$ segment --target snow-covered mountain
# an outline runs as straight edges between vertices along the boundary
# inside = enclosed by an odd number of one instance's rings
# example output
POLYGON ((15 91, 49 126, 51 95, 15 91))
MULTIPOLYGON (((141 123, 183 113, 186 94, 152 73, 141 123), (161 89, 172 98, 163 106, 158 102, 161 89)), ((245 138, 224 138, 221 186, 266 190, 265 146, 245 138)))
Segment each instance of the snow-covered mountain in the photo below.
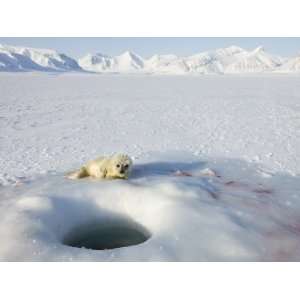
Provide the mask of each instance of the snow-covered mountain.
POLYGON ((300 55, 289 59, 279 67, 276 71, 276 72, 289 73, 300 73, 300 55))
MULTIPOLYGON (((271 71, 282 64, 283 60, 282 58, 272 55, 264 51, 263 47, 258 47, 251 52, 235 46, 231 46, 231 47, 219 49, 212 51, 205 52, 182 58, 173 58, 170 63, 170 56, 161 56, 162 58, 166 57, 164 60, 160 59, 160 66, 164 64, 165 68, 172 69, 176 66, 180 66, 180 70, 184 73, 186 72, 191 73, 211 74, 236 73, 258 73, 267 71, 271 71)), ((160 71, 160 69, 156 67, 156 71, 160 71)))
POLYGON ((107 55, 100 53, 94 54, 96 55, 89 54, 78 60, 79 65, 83 68, 88 71, 97 72, 104 72, 111 69, 113 62, 113 58, 107 55))
POLYGON ((127 51, 122 54, 118 56, 113 57, 100 53, 94 55, 90 54, 78 60, 80 66, 85 70, 95 72, 123 72, 125 73, 130 72, 134 72, 142 70, 144 66, 144 60, 139 56, 129 51, 127 51))
POLYGON ((189 68, 183 58, 180 58, 175 55, 169 54, 171 55, 154 55, 144 62, 144 66, 145 71, 151 73, 172 74, 181 74, 189 72, 189 68))
POLYGON ((272 71, 283 63, 284 60, 280 56, 275 56, 266 52, 263 47, 258 47, 252 51, 246 51, 244 50, 239 52, 234 55, 234 59, 229 63, 224 65, 224 73, 257 73, 269 71, 272 71))
POLYGON ((54 50, 44 49, 40 49, 24 47, 19 47, 3 45, 0 45, 0 71, 78 71, 81 69, 75 59, 71 58, 64 54, 59 53, 54 50))
POLYGON ((238 73, 256 73, 272 71, 281 65, 284 60, 277 56, 272 55, 266 52, 263 47, 259 47, 251 51, 246 50, 236 46, 223 48, 212 51, 203 52, 193 55, 185 57, 179 57, 173 54, 163 55, 154 55, 148 59, 144 59, 137 55, 130 52, 126 52, 120 56, 112 57, 102 54, 88 55, 79 60, 80 66, 85 70, 97 72, 138 72, 164 74, 185 74, 189 73, 202 74, 215 74, 238 73))
POLYGON ((185 60, 190 69, 190 71, 195 73, 210 74, 216 74, 214 73, 220 74, 224 73, 224 69, 231 63, 235 61, 235 56, 246 51, 236 46, 230 46, 232 47, 218 49, 214 51, 210 51, 204 52, 187 57, 185 60))
POLYGON ((78 62, 74 59, 53 50, 22 47, 6 46, 0 45, 0 71, 86 71, 100 73, 129 73, 162 74, 235 74, 271 72, 280 72, 285 73, 300 72, 300 56, 288 59, 273 55, 265 51, 263 47, 258 47, 253 50, 246 50, 236 46, 232 46, 209 51, 202 52, 190 56, 180 57, 172 54, 162 55, 154 55, 149 58, 145 59, 133 52, 127 51, 120 55, 116 56, 111 56, 100 53, 94 54, 89 54, 79 59, 78 62))

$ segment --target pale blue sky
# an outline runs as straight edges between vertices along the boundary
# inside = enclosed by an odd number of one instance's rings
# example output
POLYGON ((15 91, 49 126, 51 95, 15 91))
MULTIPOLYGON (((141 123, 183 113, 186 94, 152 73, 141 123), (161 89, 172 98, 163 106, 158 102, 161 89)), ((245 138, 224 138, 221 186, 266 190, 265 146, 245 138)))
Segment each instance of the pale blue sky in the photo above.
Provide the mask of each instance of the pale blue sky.
POLYGON ((234 45, 247 49, 252 49, 261 45, 265 47, 266 51, 283 56, 292 56, 300 54, 300 38, 211 38, 23 38, 0 38, 0 43, 12 45, 55 49, 58 51, 77 58, 81 57, 88 53, 95 53, 99 52, 111 55, 117 55, 127 50, 130 50, 146 58, 154 54, 164 54, 171 53, 179 55, 188 55, 193 54, 207 50, 234 45))

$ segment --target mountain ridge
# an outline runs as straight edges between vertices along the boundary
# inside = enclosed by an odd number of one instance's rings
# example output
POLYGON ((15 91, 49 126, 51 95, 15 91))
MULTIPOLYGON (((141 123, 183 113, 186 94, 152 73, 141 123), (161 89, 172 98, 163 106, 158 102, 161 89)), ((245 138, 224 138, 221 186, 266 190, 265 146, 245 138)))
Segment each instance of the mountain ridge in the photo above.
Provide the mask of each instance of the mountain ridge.
POLYGON ((43 49, 27 47, 21 47, 5 45, 0 45, 0 71, 10 71, 14 72, 31 71, 53 71, 57 72, 76 71, 80 71, 81 69, 78 64, 76 60, 64 54, 58 53, 57 51, 50 49, 43 49))
POLYGON ((146 59, 135 53, 128 50, 116 56, 112 56, 98 52, 95 54, 88 54, 82 57, 77 60, 64 54, 51 49, 43 49, 28 47, 23 47, 4 45, 0 44, 0 71, 21 72, 29 71, 68 72, 119 73, 169 74, 235 74, 258 73, 300 73, 300 55, 289 58, 285 58, 266 52, 263 46, 259 46, 252 50, 246 50, 240 47, 232 45, 232 46, 201 52, 187 56, 179 56, 172 54, 155 54, 146 59))

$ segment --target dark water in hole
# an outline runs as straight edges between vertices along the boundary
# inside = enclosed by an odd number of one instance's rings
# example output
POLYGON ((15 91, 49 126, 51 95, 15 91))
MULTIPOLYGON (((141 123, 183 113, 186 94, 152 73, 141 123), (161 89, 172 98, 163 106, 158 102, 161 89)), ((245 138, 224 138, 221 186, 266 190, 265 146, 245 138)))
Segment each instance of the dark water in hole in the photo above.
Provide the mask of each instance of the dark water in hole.
POLYGON ((131 246, 143 243, 150 238, 149 232, 143 227, 139 224, 132 222, 109 222, 109 224, 97 223, 93 223, 84 225, 76 228, 69 233, 64 239, 63 244, 73 247, 83 248, 98 250, 112 249, 117 248, 131 246))

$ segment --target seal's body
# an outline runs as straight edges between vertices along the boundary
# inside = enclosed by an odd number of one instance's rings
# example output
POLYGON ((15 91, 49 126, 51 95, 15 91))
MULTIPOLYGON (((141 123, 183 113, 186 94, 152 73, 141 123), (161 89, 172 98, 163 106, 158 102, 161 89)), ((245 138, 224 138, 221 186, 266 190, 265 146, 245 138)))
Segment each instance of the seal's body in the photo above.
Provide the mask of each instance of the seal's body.
POLYGON ((91 177, 99 179, 127 179, 130 169, 132 165, 132 161, 130 157, 126 155, 122 154, 116 154, 110 157, 98 157, 97 159, 89 161, 88 163, 83 166, 78 170, 71 172, 66 175, 68 179, 78 179, 87 177, 91 177))

